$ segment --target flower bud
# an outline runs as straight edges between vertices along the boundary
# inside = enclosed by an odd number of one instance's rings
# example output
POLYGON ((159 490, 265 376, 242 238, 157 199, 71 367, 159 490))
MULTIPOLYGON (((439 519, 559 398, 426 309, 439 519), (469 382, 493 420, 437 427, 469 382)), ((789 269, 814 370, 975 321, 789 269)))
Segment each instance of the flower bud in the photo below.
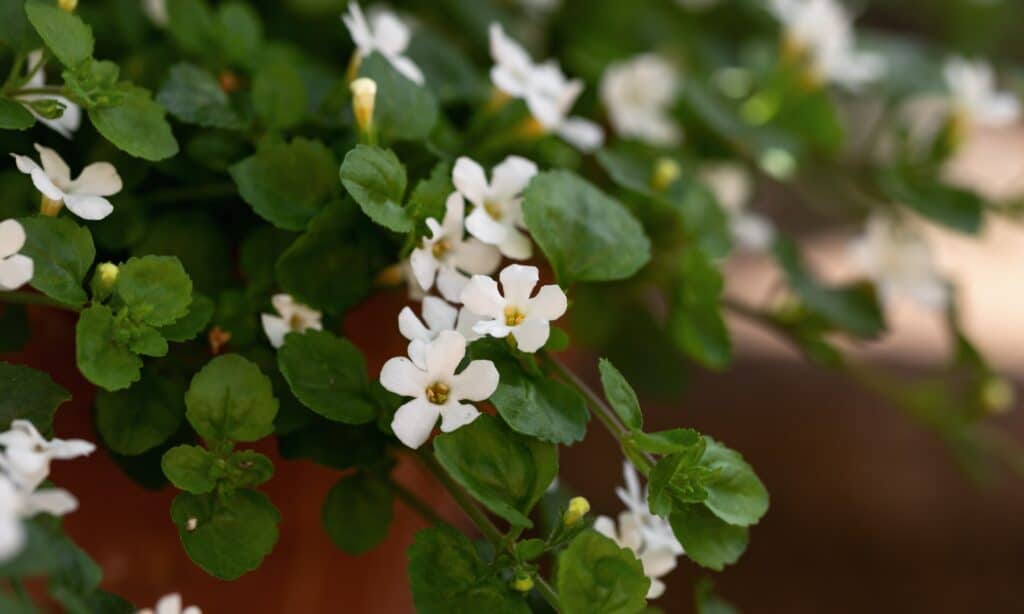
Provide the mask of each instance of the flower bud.
POLYGON ((589 501, 583 497, 575 497, 570 500, 568 508, 563 516, 563 521, 566 527, 570 527, 574 525, 588 513, 590 509, 589 501))
POLYGON ((525 573, 520 572, 516 577, 512 583, 513 589, 519 592, 526 593, 530 591, 535 586, 531 576, 525 573))
POLYGON ((69 13, 73 12, 76 8, 78 4, 78 0, 58 0, 58 4, 59 8, 69 13))
POLYGON ((372 132, 375 101, 377 90, 377 84, 371 79, 363 77, 355 80, 350 84, 352 95, 353 108, 356 121, 361 132, 368 135, 372 132))
POLYGON ((682 170, 678 162, 671 158, 663 157, 658 159, 655 165, 651 181, 652 187, 657 191, 663 191, 681 176, 682 170))
POLYGON ((119 269, 116 265, 110 262, 105 262, 98 265, 93 276, 91 286, 93 298, 97 300, 103 300, 110 296, 118 277, 119 269))
POLYGON ((1006 378, 997 376, 990 376, 982 385, 980 392, 981 401, 984 408, 989 414, 1003 414, 1008 412, 1014 405, 1016 398, 1016 394, 1013 386, 1006 378))
POLYGON ((28 102, 28 104, 34 112, 46 119, 57 119, 61 117, 65 110, 66 106, 57 100, 53 99, 41 99, 28 102))

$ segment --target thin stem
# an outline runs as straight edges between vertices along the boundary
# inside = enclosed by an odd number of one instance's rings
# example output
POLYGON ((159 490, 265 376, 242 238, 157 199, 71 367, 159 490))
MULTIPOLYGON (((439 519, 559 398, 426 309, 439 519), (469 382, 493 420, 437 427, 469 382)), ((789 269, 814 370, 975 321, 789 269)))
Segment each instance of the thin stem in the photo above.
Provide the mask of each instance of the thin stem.
POLYGON ((12 97, 16 97, 26 95, 62 95, 64 91, 62 86, 43 86, 41 87, 16 89, 8 94, 12 97))
POLYGON ((536 577, 535 587, 538 592, 553 609, 557 612, 561 611, 558 595, 543 577, 538 574, 536 577))
POLYGON ((26 59, 27 55, 23 53, 18 53, 15 57, 11 70, 4 84, 4 89, 5 91, 19 79, 19 74, 26 59))
POLYGON ((476 505, 460 485, 456 483, 438 463, 429 451, 422 450, 416 455, 450 493, 456 502, 479 529, 486 539, 498 548, 502 548, 504 538, 501 532, 476 505))
POLYGON ((389 477, 388 482, 395 495, 405 503, 410 508, 421 516, 431 524, 443 524, 444 520, 432 508, 410 491, 398 483, 393 479, 389 477))
POLYGON ((37 305, 57 308, 78 313, 82 308, 65 304, 55 300, 42 294, 24 291, 11 291, 9 292, 0 292, 0 303, 32 305, 37 305))

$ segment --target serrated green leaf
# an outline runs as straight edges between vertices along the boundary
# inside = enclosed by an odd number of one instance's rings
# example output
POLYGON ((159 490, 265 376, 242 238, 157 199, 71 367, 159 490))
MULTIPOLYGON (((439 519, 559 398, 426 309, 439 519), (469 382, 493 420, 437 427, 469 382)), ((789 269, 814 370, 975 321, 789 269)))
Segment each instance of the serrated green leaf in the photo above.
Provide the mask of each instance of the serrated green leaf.
POLYGON ((120 266, 116 286, 116 293, 125 303, 133 319, 157 327, 169 325, 187 315, 192 298, 192 282, 181 263, 175 256, 145 256, 140 258, 132 258, 120 266))
POLYGON ((306 88, 301 76, 292 64, 282 60, 275 60, 262 65, 256 70, 252 85, 252 103, 257 116, 271 128, 283 130, 293 127, 301 122, 305 113, 307 102, 306 88))
POLYGON ((38 430, 44 433, 50 432, 55 411, 62 404, 71 398, 67 391, 52 380, 48 374, 25 366, 0 362, 0 389, 3 393, 0 397, 0 427, 7 429, 13 420, 18 419, 30 420, 38 430))
POLYGON ((160 334, 168 341, 183 342, 194 338, 205 329, 213 314, 215 306, 212 300, 204 295, 193 293, 191 302, 185 315, 170 324, 163 326, 159 329, 160 334))
POLYGON ((170 114, 184 122, 206 127, 237 129, 242 128, 242 120, 231 106, 228 95, 222 90, 218 81, 212 74, 201 68, 189 63, 178 63, 172 67, 157 96, 157 102, 165 107, 170 114))
POLYGON ((675 508, 669 518, 674 533, 690 559, 703 566, 720 572, 725 566, 736 562, 746 549, 749 537, 747 527, 731 525, 720 519, 703 504, 695 503, 675 508))
POLYGON ((645 575, 641 564, 630 550, 621 548, 608 538, 592 530, 586 530, 578 535, 558 557, 557 588, 561 610, 567 614, 630 614, 641 611, 646 606, 646 595, 651 582, 645 575))
POLYGON ((164 453, 160 463, 163 472, 171 483, 180 490, 194 494, 203 494, 213 491, 216 485, 216 477, 214 473, 214 465, 217 459, 208 451, 198 446, 190 445, 180 445, 170 449, 164 453))
POLYGON ((69 67, 74 67, 92 56, 94 47, 94 41, 91 28, 79 17, 63 10, 54 4, 36 0, 31 0, 25 4, 25 14, 47 47, 62 64, 69 67))
POLYGON ((407 182, 405 168, 392 151, 372 146, 358 145, 346 155, 340 170, 341 181, 354 200, 358 203, 365 214, 375 222, 393 231, 403 233, 413 229, 413 221, 409 213, 402 204, 407 182))
POLYGON ((210 441, 254 441, 269 435, 273 430, 273 422, 279 406, 270 381, 255 364, 233 353, 216 357, 194 376, 185 397, 187 410, 186 416, 199 435, 210 441))
POLYGON ((386 538, 392 519, 393 494, 391 488, 386 481, 365 473, 359 473, 341 478, 328 493, 322 508, 322 522, 333 543, 347 553, 357 555, 371 550, 386 538))
POLYGON ((109 391, 114 391, 126 388, 139 379, 143 362, 138 356, 115 340, 115 325, 113 313, 109 307, 97 304, 89 307, 81 312, 76 328, 76 357, 78 368, 89 381, 109 391))
POLYGON ((307 407, 329 419, 350 424, 360 424, 372 421, 378 412, 366 395, 368 383, 366 365, 361 352, 349 340, 337 338, 329 332, 311 330, 301 334, 294 333, 286 335, 285 344, 278 350, 278 364, 281 372, 295 396, 307 407))
POLYGON ((626 379, 608 359, 602 357, 599 361, 600 377, 605 396, 626 427, 635 430, 641 429, 643 417, 641 408, 635 392, 626 379))
POLYGON ((151 161, 160 161, 176 155, 179 150, 178 144, 165 117, 165 109, 151 99, 148 91, 132 86, 127 86, 120 92, 123 96, 121 103, 116 105, 90 108, 88 114, 91 122, 101 135, 120 149, 132 156, 151 161))
POLYGON ((27 235, 26 243, 20 252, 34 260, 34 273, 31 285, 50 297, 69 305, 77 306, 83 304, 87 298, 83 285, 84 278, 95 257, 95 248, 90 232, 66 217, 54 217, 37 216, 19 219, 27 235))
POLYGON ((105 444, 116 453, 124 455, 138 455, 164 443, 178 430, 184 418, 185 408, 182 400, 185 389, 176 380, 151 373, 127 390, 117 392, 101 391, 96 396, 96 426, 105 444))
POLYGON ((704 503, 714 514, 727 523, 740 526, 747 526, 757 523, 769 508, 769 497, 768 492, 752 468, 739 453, 707 437, 707 445, 701 464, 711 472, 709 478, 702 483, 707 493, 704 503))

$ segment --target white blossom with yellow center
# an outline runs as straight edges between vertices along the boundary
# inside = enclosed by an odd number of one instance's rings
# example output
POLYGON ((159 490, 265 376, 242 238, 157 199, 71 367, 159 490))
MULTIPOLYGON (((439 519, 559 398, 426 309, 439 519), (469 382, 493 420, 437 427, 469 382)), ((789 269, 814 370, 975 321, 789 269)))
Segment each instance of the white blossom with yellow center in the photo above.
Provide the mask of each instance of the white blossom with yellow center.
POLYGON ((558 285, 544 285, 535 296, 530 297, 539 279, 539 270, 534 266, 511 265, 500 272, 501 292, 494 278, 478 275, 473 277, 462 294, 462 300, 468 310, 481 319, 472 326, 477 334, 503 338, 513 336, 519 350, 530 353, 538 351, 546 342, 550 334, 550 322, 561 317, 567 309, 567 297, 558 285))
POLYGON ((469 233, 484 243, 496 246, 505 257, 522 260, 532 256, 532 242, 521 229, 525 228, 522 211, 522 193, 539 170, 533 162, 519 156, 510 156, 493 168, 491 181, 488 182, 485 171, 478 163, 467 157, 459 157, 453 169, 453 182, 459 193, 474 205, 474 209, 466 219, 465 225, 469 233))
POLYGON ((39 152, 41 164, 26 156, 11 154, 15 159, 18 170, 30 176, 35 186, 43 195, 54 209, 49 214, 54 214, 63 205, 80 218, 87 220, 102 220, 113 212, 113 206, 106 197, 114 195, 121 191, 123 183, 114 166, 106 162, 98 162, 86 166, 78 177, 72 180, 69 167, 56 151, 36 144, 35 149, 39 152))
POLYGON ((361 58, 366 57, 375 52, 379 53, 401 74, 420 86, 424 83, 423 73, 415 63, 404 54, 411 39, 410 29, 394 13, 384 10, 375 12, 367 19, 357 2, 353 0, 349 4, 349 12, 341 17, 347 28, 361 58))
POLYGON ((301 333, 307 330, 322 330, 322 316, 321 312, 297 302, 289 294, 277 294, 272 297, 271 302, 278 315, 266 314, 261 314, 261 320, 264 331, 273 347, 280 348, 284 343, 286 335, 292 332, 301 333))

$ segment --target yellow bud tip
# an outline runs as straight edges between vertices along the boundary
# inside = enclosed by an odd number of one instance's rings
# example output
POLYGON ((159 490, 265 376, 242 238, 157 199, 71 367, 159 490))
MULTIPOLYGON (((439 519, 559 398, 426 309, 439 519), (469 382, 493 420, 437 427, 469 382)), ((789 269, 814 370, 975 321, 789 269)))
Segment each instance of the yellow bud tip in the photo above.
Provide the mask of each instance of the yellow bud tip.
POLYGON ((575 497, 570 500, 568 508, 563 517, 565 526, 572 526, 585 516, 590 510, 590 505, 588 500, 583 497, 575 497))
POLYGON ((1005 378, 996 376, 990 378, 983 384, 981 392, 981 399, 985 408, 989 413, 996 414, 1004 414, 1011 410, 1016 400, 1016 394, 1013 385, 1005 378))
POLYGON ((512 584, 513 587, 516 591, 524 593, 529 592, 534 587, 534 583, 531 577, 527 575, 521 575, 516 577, 512 584))
POLYGON ((361 131, 366 132, 370 130, 374 113, 375 101, 377 90, 377 84, 371 79, 363 77, 351 81, 350 88, 352 95, 354 114, 358 125, 361 131))
POLYGON ((119 269, 115 264, 108 262, 104 262, 97 266, 97 273, 101 282, 106 286, 112 286, 116 281, 119 273, 119 269))
POLYGON ((70 13, 74 11, 78 4, 78 0, 58 0, 58 4, 59 8, 65 11, 70 13))
POLYGON ((664 157, 658 159, 655 165, 652 178, 652 184, 655 189, 659 191, 664 190, 678 179, 682 175, 682 170, 678 162, 670 158, 664 157))

